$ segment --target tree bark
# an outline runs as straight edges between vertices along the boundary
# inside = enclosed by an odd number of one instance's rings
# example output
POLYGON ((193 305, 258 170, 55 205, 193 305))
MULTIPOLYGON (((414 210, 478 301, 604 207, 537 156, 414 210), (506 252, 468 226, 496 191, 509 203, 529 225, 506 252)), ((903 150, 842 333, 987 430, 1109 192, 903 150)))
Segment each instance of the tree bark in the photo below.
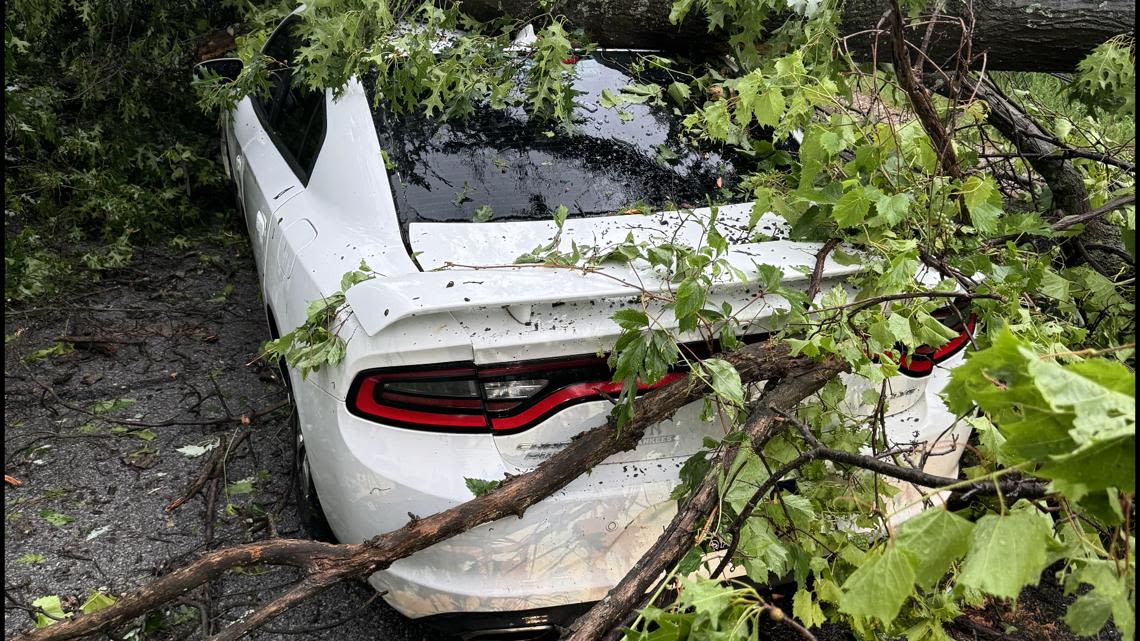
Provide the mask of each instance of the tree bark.
MULTIPOLYGON (((986 53, 986 69, 1034 71, 1069 71, 1096 46, 1116 35, 1134 32, 1135 3, 1125 0, 978 0, 972 3, 974 54, 986 53)), ((709 36, 707 22, 696 7, 680 25, 671 24, 668 17, 674 0, 555 0, 551 13, 564 15, 572 27, 581 28, 590 39, 602 46, 690 51, 724 48, 725 38, 709 36)), ((881 0, 848 0, 844 6, 840 34, 850 36, 849 47, 855 56, 867 58, 874 41, 874 33, 862 33, 889 27, 883 18, 889 5, 881 0)), ((931 38, 928 53, 937 64, 953 57, 959 47, 961 28, 946 21, 961 17, 970 25, 970 4, 961 0, 948 0, 931 38)), ((462 10, 482 20, 504 15, 527 20, 543 13, 535 0, 463 0, 462 10)), ((921 17, 908 37, 919 43, 926 27, 921 17)))

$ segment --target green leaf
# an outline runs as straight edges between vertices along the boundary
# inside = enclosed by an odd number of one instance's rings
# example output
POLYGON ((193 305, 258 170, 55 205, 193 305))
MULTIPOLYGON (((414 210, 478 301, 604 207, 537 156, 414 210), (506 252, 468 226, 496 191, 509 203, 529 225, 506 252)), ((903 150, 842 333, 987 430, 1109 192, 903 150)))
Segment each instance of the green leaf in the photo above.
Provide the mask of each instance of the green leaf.
POLYGON ((775 86, 769 86, 760 96, 754 106, 754 112, 757 123, 762 126, 778 127, 785 108, 785 102, 783 94, 780 88, 775 86))
POLYGON ((1077 597, 1068 609, 1064 621, 1079 636, 1091 636, 1099 633, 1111 617, 1114 621, 1122 639, 1133 638, 1135 630, 1134 581, 1130 576, 1135 571, 1118 573, 1116 564, 1107 560, 1084 561, 1066 582, 1066 593, 1080 585, 1088 585, 1092 589, 1077 597))
POLYGON ((59 527, 62 527, 74 521, 74 518, 50 509, 44 509, 39 513, 40 517, 52 525, 59 527))
POLYGON ((979 519, 969 539, 969 548, 958 580, 961 585, 1001 598, 1015 599, 1023 587, 1037 584, 1046 565, 1046 548, 1052 539, 1049 524, 1032 508, 1014 510, 1004 516, 989 514, 979 519))
POLYGON ((871 198, 873 188, 867 188, 863 186, 856 186, 843 194, 833 206, 832 215, 840 227, 853 227, 863 224, 870 207, 876 201, 871 198))
POLYGON ((485 204, 478 207, 474 210, 473 222, 487 222, 491 220, 493 216, 493 211, 490 205, 485 204))
POLYGON ((1055 300, 1064 302, 1070 300, 1070 282, 1051 269, 1046 269, 1042 277, 1041 282, 1037 290, 1041 294, 1055 300))
POLYGON ((974 524, 940 507, 932 507, 907 521, 901 526, 896 536, 896 544, 906 552, 914 570, 916 582, 922 588, 929 589, 936 585, 948 571, 951 564, 964 556, 968 549, 968 539, 974 528, 974 524))
POLYGON ((992 234, 996 231, 998 221, 1002 213, 1002 205, 1000 193, 996 183, 992 177, 981 178, 977 176, 970 176, 964 183, 962 189, 966 206, 970 214, 972 225, 984 234, 992 234))
POLYGON ((686 459, 679 472, 680 483, 671 493, 670 500, 679 500, 685 496, 702 482, 707 474, 711 464, 706 451, 701 450, 686 459))
POLYGON ((699 310, 703 308, 707 291, 696 278, 689 277, 685 279, 678 287, 675 297, 674 310, 676 318, 680 321, 694 314, 699 310))
POLYGON ((490 492, 495 489, 500 485, 500 481, 496 480, 486 480, 474 478, 464 477, 465 484, 468 490, 476 497, 482 496, 490 492))
POLYGON ((812 599, 812 593, 804 588, 799 588, 793 596, 793 605, 792 612, 793 616, 801 622, 805 627, 810 628, 820 626, 827 621, 819 604, 812 599))
POLYGON ((739 374, 733 365, 721 359, 712 358, 701 361, 701 366, 709 376, 710 386, 719 398, 723 401, 737 407, 743 407, 744 401, 744 393, 742 383, 739 374))
POLYGON ((43 564, 46 560, 43 554, 36 553, 25 553, 16 559, 16 564, 29 565, 36 565, 43 564))
MULTIPOLYGON (((688 608, 693 608, 696 614, 694 628, 702 622, 717 622, 721 614, 732 605, 733 591, 724 589, 719 581, 711 580, 697 577, 681 577, 680 582, 680 591, 677 597, 677 602, 682 611, 688 608)), ((716 629, 715 623, 711 628, 716 629)))
POLYGON ((846 142, 840 134, 834 131, 825 131, 819 137, 819 143, 823 150, 827 152, 830 156, 834 156, 844 150, 846 142))
POLYGON ((847 266, 862 264, 866 262, 866 258, 858 253, 849 253, 837 248, 832 252, 831 257, 838 265, 847 266))
POLYGON ((905 345, 910 346, 917 344, 918 342, 912 331, 910 319, 897 312, 888 316, 885 320, 892 334, 896 341, 901 342, 905 345))
POLYGON ((790 560, 788 548, 780 539, 767 521, 759 518, 753 518, 748 520, 741 529, 741 541, 739 550, 744 559, 742 563, 750 579, 762 583, 767 583, 774 578, 785 575, 789 568, 790 560))
POLYGON ((690 96, 690 89, 688 85, 680 82, 672 82, 667 89, 668 94, 678 105, 682 105, 690 96))
POLYGON ((661 144, 656 149, 655 161, 664 168, 677 162, 681 157, 666 144, 661 144))
POLYGON ((780 288, 784 275, 783 271, 778 267, 767 264, 755 264, 756 270, 757 281, 761 291, 766 293, 773 292, 780 288))
POLYGON ((92 591, 88 598, 80 607, 80 611, 85 614, 89 614, 106 608, 114 604, 117 599, 100 591, 92 591))
POLYGON ((713 102, 704 108, 703 112, 706 132, 713 139, 719 141, 727 141, 731 125, 727 108, 726 102, 722 100, 713 102))
POLYGON ((1134 373, 1121 363, 1104 359, 1093 359, 1062 365, 1052 360, 1032 359, 1027 362, 1027 371, 1052 415, 1068 424, 1067 436, 1077 447, 1052 454, 1036 473, 1064 484, 1060 488, 1076 500, 1085 493, 1115 487, 1130 493, 1135 490, 1135 424, 1134 373))
POLYGON ((1107 623, 1112 614, 1113 603, 1110 597, 1097 590, 1078 596, 1066 611, 1064 621, 1073 632, 1083 637, 1097 634, 1107 623))
POLYGON ((887 626, 896 618, 904 602, 914 591, 915 575, 912 565, 905 552, 891 541, 884 546, 872 552, 842 585, 843 594, 839 602, 839 610, 852 616, 878 620, 887 626))
POLYGON ((1038 389, 1053 411, 1072 416, 1072 428, 1069 433, 1077 443, 1084 444, 1100 438, 1111 438, 1135 433, 1135 416, 1134 373, 1121 363, 1104 359, 1091 359, 1062 366, 1053 360, 1034 359, 1027 362, 1028 371, 1038 389))
POLYGON ((1036 475, 1053 480, 1054 487, 1077 501, 1089 492, 1115 487, 1127 492, 1135 491, 1135 434, 1109 439, 1099 440, 1081 446, 1070 453, 1049 456, 1048 461, 1036 471, 1036 475))
POLYGON ((992 340, 990 347, 970 354, 966 362, 952 370, 951 379, 944 392, 949 407, 954 414, 965 415, 975 404, 988 414, 1006 440, 1002 447, 1004 454, 1022 459, 1043 459, 1049 455, 1072 453, 1076 445, 1069 433, 1071 418, 1054 412, 1035 384, 1028 368, 1029 362, 1038 360, 1038 354, 1004 327, 992 340))
POLYGON ((553 212, 553 218, 557 227, 561 232, 568 215, 568 208, 564 205, 560 204, 553 212))
POLYGON ((599 105, 604 108, 612 108, 616 107, 624 102, 621 98, 620 95, 609 88, 604 88, 601 93, 601 96, 599 100, 599 105))
POLYGON ((906 219, 909 212, 910 202, 911 199, 909 194, 901 193, 892 195, 882 194, 875 204, 879 219, 888 226, 893 226, 906 219))
POLYGON ((121 398, 101 401, 94 404, 90 407, 90 411, 95 414, 105 414, 121 410, 133 405, 138 401, 130 398, 121 398))
POLYGON ((226 485, 225 491, 227 496, 231 496, 249 494, 253 492, 255 479, 254 476, 226 485))
POLYGON ((611 317, 622 329, 631 330, 637 330, 647 328, 649 324, 649 319, 645 312, 641 310, 632 308, 624 308, 615 312, 611 317))
POLYGON ((65 613, 62 608, 61 601, 58 595, 51 595, 38 598, 32 601, 31 605, 42 609, 43 613, 35 613, 34 618, 35 618, 34 625, 37 628, 44 628, 56 623, 60 620, 70 617, 71 613, 65 613))

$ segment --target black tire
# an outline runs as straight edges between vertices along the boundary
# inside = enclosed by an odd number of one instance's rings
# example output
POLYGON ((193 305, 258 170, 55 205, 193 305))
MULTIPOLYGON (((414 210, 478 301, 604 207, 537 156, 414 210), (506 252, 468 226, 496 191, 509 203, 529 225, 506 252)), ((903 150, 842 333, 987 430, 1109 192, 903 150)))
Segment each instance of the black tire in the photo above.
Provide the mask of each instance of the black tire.
POLYGON ((333 543, 338 542, 328 523, 323 511, 318 494, 310 474, 296 406, 294 406, 290 416, 291 428, 291 435, 293 442, 293 481, 292 488, 296 501, 297 509, 301 526, 311 539, 333 543))

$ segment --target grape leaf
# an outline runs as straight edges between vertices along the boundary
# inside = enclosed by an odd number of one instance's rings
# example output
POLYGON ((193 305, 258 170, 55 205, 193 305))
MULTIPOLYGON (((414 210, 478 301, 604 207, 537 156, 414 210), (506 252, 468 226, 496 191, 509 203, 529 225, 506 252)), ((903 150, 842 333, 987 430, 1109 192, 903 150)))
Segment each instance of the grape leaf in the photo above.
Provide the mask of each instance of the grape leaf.
POLYGON ((876 210, 878 214, 877 219, 889 226, 893 226, 905 219, 909 212, 910 198, 906 193, 901 194, 887 195, 885 194, 881 195, 875 204, 876 210))
POLYGON ((893 542, 889 542, 881 551, 872 552, 842 585, 843 594, 839 602, 840 611, 856 617, 874 618, 888 625, 895 619, 908 596, 914 592, 915 573, 906 553, 893 542))
POLYGON ((942 508, 935 507, 926 510, 909 520, 901 526, 896 537, 896 544, 908 553, 907 558, 911 560, 917 584, 924 589, 932 588, 947 572, 951 564, 966 554, 970 535, 974 528, 974 524, 942 508))
POLYGON ((844 193, 833 206, 832 215, 836 222, 842 227, 853 227, 862 224, 873 202, 867 189, 861 186, 856 187, 844 193))
POLYGON ((793 597, 793 604, 792 613, 795 618, 800 620, 803 625, 809 628, 819 626, 826 622, 826 617, 824 616, 820 605, 812 599, 812 593, 800 587, 793 597))
POLYGON ((725 360, 712 358, 702 361, 701 365, 710 377, 710 386, 721 400, 737 407, 742 407, 744 403, 744 393, 740 376, 736 369, 725 360))
POLYGON ((711 628, 716 630, 716 623, 723 612, 732 605, 733 592, 723 588, 719 581, 695 577, 691 578, 680 578, 681 588, 676 600, 682 612, 689 607, 693 608, 696 614, 694 627, 704 621, 712 622, 711 628))
POLYGON ((81 612, 85 614, 89 614, 106 608, 114 604, 116 600, 114 597, 96 590, 91 593, 89 597, 80 607, 81 612))
POLYGON ((981 178, 977 176, 971 176, 965 181, 962 190, 966 206, 969 213, 973 226, 981 232, 990 235, 996 231, 998 221, 1002 213, 1001 196, 996 183, 992 177, 981 178))
POLYGON ((74 518, 61 513, 56 512, 50 509, 45 509, 40 512, 40 517, 51 524, 58 527, 62 527, 74 521, 74 518))
POLYGON ((755 117, 758 124, 762 126, 776 127, 780 122, 780 118, 785 110, 785 101, 782 91, 777 87, 768 87, 755 103, 755 117))
POLYGON ((1046 548, 1051 539, 1050 526, 1031 508, 1014 510, 1004 516, 989 514, 979 519, 969 539, 969 548, 959 578, 959 584, 1002 598, 1015 599, 1024 586, 1036 584, 1046 565, 1046 548))

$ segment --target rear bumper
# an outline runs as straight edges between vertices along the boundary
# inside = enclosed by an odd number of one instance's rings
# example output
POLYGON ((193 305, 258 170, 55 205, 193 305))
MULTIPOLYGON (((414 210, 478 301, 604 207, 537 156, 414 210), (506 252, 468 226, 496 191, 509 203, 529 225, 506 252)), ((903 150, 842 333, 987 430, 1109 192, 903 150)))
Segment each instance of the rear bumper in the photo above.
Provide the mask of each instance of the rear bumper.
POLYGON ((578 603, 569 605, 507 612, 469 613, 450 613, 433 615, 419 619, 423 624, 464 641, 556 641, 560 636, 560 632, 591 607, 594 603, 578 603))
MULTIPOLYGON (((475 613, 492 616, 599 601, 653 543, 675 514, 676 504, 668 498, 686 456, 650 458, 626 455, 624 459, 603 464, 528 510, 522 518, 509 517, 483 525, 399 561, 369 578, 375 588, 387 591, 385 599, 405 616, 443 621, 460 620, 434 617, 451 613, 475 613)), ((404 525, 411 514, 426 516, 471 499, 463 478, 496 479, 511 471, 490 434, 431 434, 378 425, 348 414, 343 404, 318 391, 300 403, 300 407, 317 408, 312 417, 302 417, 315 482, 330 524, 340 541, 362 541, 404 525)), ((953 477, 970 429, 965 424, 950 428, 955 420, 936 393, 945 387, 948 372, 942 367, 930 377, 913 405, 886 418, 888 435, 896 444, 924 440, 933 451, 924 470, 953 477)), ((896 523, 922 510, 921 488, 906 487, 894 498, 896 523)), ((698 422, 699 402, 680 412, 671 428, 706 433, 719 431, 719 426, 698 422)))

